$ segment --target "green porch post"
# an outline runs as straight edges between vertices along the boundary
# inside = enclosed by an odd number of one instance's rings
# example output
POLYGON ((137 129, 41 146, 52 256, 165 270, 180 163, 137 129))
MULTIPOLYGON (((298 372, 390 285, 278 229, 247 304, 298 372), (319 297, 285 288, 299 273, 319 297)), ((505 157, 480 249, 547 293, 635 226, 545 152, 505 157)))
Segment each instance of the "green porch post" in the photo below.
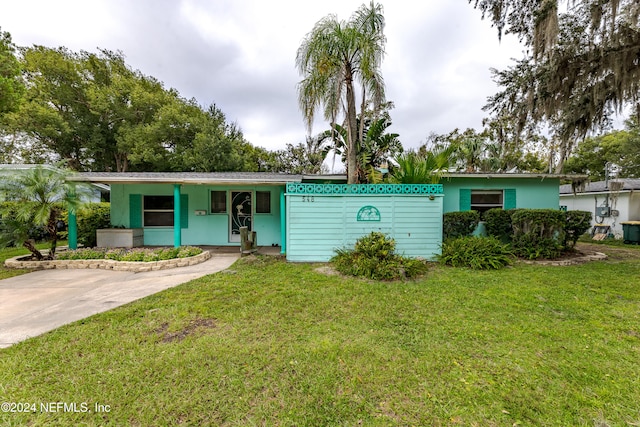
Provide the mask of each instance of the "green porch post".
MULTIPOLYGON (((75 207, 70 205, 68 212, 68 247, 71 249, 77 249, 77 221, 75 207)), ((70 196, 75 199, 75 193, 70 196)))
POLYGON ((285 197, 285 190, 283 187, 280 191, 280 211, 281 233, 281 254, 286 254, 286 215, 285 208, 286 210, 285 197))
POLYGON ((181 201, 180 184, 174 184, 174 247, 181 247, 181 201))

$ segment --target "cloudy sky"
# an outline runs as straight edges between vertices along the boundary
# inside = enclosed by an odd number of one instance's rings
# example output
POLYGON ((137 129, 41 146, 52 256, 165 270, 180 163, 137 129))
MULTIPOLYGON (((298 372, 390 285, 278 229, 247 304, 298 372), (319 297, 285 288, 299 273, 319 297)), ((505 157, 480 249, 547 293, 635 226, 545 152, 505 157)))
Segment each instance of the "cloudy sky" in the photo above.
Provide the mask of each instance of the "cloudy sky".
MULTIPOLYGON (((364 0, 326 0, 315 2, 278 0, 56 0, 5 0, 0 7, 0 29, 9 32, 17 46, 43 45, 50 47, 65 46, 75 51, 102 48, 122 51, 131 67, 163 81, 167 88, 176 88, 184 98, 195 98, 203 107, 215 103, 223 110, 229 120, 237 122, 250 143, 270 149, 284 148, 285 144, 303 142, 307 132, 297 103, 296 84, 301 79, 295 67, 296 51, 302 40, 318 20, 331 13, 346 21, 364 0)), ((480 128, 484 113, 480 110, 487 98, 498 90, 490 78, 489 67, 503 68, 523 51, 515 40, 506 38, 499 44, 495 30, 464 0, 428 0, 421 2, 402 0, 380 0, 384 7, 387 40, 386 53, 382 69, 386 84, 387 99, 394 102, 392 131, 398 133, 405 147, 418 147, 431 132, 446 133, 456 128, 480 128)), ((325 130, 328 125, 319 119, 314 126, 313 133, 325 130)))

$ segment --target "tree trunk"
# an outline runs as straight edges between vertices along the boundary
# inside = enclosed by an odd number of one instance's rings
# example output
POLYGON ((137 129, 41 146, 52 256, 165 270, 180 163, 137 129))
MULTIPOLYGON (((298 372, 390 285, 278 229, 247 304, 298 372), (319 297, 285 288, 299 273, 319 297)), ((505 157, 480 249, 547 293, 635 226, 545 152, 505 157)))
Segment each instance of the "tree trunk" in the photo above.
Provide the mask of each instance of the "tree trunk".
POLYGON ((35 257, 36 260, 40 261, 44 258, 42 254, 35 246, 35 242, 32 238, 27 240, 23 242, 23 247, 24 247, 31 252, 33 257, 35 257))
POLYGON ((352 73, 350 68, 348 68, 346 74, 346 84, 347 120, 347 134, 348 138, 347 145, 347 184, 353 184, 358 183, 357 145, 357 125, 356 114, 355 97, 352 78, 352 73))

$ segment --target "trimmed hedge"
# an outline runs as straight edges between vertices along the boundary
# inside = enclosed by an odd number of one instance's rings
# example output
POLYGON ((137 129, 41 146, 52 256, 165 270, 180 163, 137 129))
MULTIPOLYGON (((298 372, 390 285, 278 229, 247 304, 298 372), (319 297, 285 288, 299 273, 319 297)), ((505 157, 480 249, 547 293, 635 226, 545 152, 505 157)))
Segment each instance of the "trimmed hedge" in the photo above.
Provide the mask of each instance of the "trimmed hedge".
POLYGON ((495 208, 486 211, 483 215, 483 219, 485 223, 487 234, 496 238, 504 242, 511 242, 513 232, 511 215, 516 211, 514 210, 504 210, 500 208, 495 208))
POLYGON ((444 240, 471 235, 478 225, 480 218, 480 214, 476 211, 461 211, 457 212, 448 212, 443 215, 443 236, 444 240))
POLYGON ((77 214, 78 238, 78 243, 86 247, 93 247, 97 245, 97 237, 96 230, 110 227, 110 203, 92 203, 84 206, 77 214))

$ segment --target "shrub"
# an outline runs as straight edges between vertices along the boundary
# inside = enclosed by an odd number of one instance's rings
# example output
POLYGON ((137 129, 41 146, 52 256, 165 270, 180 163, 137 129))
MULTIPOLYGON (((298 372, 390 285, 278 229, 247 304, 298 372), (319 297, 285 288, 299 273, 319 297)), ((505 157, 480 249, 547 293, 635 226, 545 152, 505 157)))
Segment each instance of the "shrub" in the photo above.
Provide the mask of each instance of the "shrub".
POLYGON ((455 267, 467 267, 475 269, 499 269, 512 263, 513 259, 513 253, 508 244, 505 244, 493 237, 485 237, 465 236, 443 242, 442 251, 438 258, 441 263, 455 267))
POLYGON ((529 259, 536 259, 545 258, 549 259, 559 257, 563 251, 565 218, 565 212, 557 210, 545 209, 522 209, 512 213, 513 240, 512 244, 516 255, 522 257, 529 259))
POLYGON ((336 254, 330 261, 338 271, 344 274, 359 277, 363 277, 376 280, 395 280, 407 278, 413 278, 425 273, 427 269, 426 263, 421 260, 404 257, 395 253, 395 241, 383 233, 374 232, 362 237, 357 241, 353 250, 347 249, 336 249, 336 254))
POLYGON ((78 243, 86 247, 93 247, 97 245, 96 236, 96 230, 110 227, 110 203, 92 203, 83 207, 77 214, 78 243))
POLYGON ((461 211, 459 212, 448 212, 443 215, 443 236, 445 240, 447 239, 468 236, 475 230, 481 217, 477 211, 461 211))
POLYGON ((496 238, 504 242, 510 242, 513 234, 512 223, 511 217, 513 210, 504 210, 500 208, 496 208, 485 211, 483 215, 483 219, 485 223, 487 234, 496 238))
POLYGON ((592 213, 588 211, 567 211, 565 214, 565 225, 564 229, 565 233, 564 246, 565 249, 572 249, 575 245, 578 239, 591 227, 592 213))

